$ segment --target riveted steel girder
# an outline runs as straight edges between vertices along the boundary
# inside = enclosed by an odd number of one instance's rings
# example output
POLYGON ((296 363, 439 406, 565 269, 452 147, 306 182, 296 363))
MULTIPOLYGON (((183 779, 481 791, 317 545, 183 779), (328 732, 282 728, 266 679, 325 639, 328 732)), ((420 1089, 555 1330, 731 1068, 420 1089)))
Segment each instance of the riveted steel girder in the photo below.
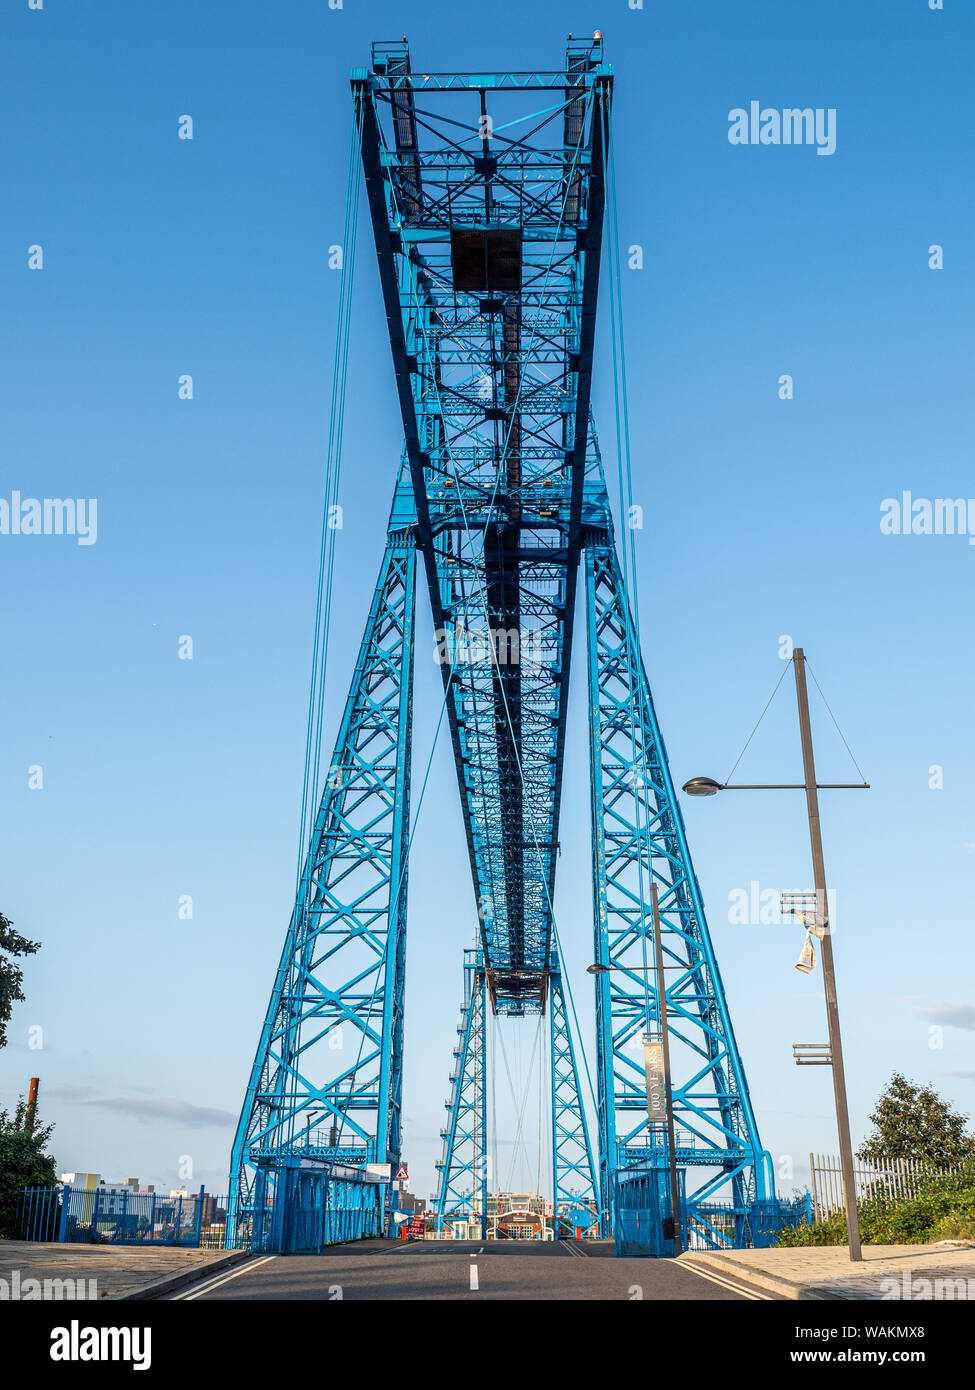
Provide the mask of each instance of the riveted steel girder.
POLYGON ((235 1138, 231 1163, 231 1200, 235 1222, 245 1222, 256 1203, 263 1211, 275 1173, 299 1161, 397 1164, 400 1160, 404 984, 416 553, 412 533, 391 529, 331 764, 329 768, 235 1138), (261 1174, 259 1203, 255 1180, 261 1174))
POLYGON ((689 1210, 720 1197, 742 1211, 749 1202, 771 1195, 770 1160, 762 1150, 679 808, 611 532, 593 532, 585 549, 593 848, 594 926, 596 996, 600 1178, 603 1207, 612 1215, 615 1173, 667 1165, 663 1136, 649 1120, 644 1039, 659 1034, 661 994, 654 968, 651 884, 657 883, 673 1080, 672 1093, 680 1166, 693 1169, 696 1185, 687 1189, 689 1210))

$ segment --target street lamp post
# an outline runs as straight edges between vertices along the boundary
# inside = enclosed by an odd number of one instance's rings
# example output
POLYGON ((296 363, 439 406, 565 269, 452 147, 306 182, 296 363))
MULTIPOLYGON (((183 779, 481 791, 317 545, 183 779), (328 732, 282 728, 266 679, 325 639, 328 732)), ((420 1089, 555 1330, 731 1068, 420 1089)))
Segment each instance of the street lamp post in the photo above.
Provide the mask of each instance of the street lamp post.
POLYGON ((802 784, 722 784, 705 777, 694 778, 684 784, 683 790, 690 795, 711 795, 725 789, 803 789, 805 793, 818 916, 822 922, 821 947, 830 1054, 833 1076, 836 1114, 851 1261, 860 1261, 862 1257, 856 1196, 853 1158, 831 937, 831 927, 826 914, 826 882, 818 803, 818 790, 828 787, 868 788, 868 783, 842 784, 818 784, 816 779, 803 648, 795 648, 793 654, 804 776, 802 784))

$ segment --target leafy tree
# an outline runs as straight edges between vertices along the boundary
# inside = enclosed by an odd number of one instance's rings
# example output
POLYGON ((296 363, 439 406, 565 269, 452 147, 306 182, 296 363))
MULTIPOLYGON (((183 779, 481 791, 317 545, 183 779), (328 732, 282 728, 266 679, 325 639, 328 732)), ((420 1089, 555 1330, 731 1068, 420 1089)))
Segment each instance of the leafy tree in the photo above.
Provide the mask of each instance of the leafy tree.
POLYGON ((6 1110, 0 1110, 0 1238, 17 1238, 16 1222, 18 1199, 21 1190, 26 1187, 55 1187, 57 1171, 54 1157, 44 1152, 53 1131, 54 1125, 38 1126, 35 1115, 31 1129, 27 1125, 27 1103, 21 1096, 12 1118, 6 1110))
POLYGON ((964 1132, 968 1116, 956 1112, 930 1088, 912 1084, 901 1073, 894 1073, 871 1118, 876 1132, 858 1149, 858 1157, 867 1161, 885 1159, 914 1159, 941 1165, 951 1165, 975 1158, 975 1137, 964 1132))
POLYGON ((23 971, 14 963, 17 957, 35 953, 39 948, 39 943, 29 941, 14 930, 12 922, 0 912, 0 1048, 7 1043, 6 1026, 11 1017, 13 1004, 26 999, 22 989, 23 971))

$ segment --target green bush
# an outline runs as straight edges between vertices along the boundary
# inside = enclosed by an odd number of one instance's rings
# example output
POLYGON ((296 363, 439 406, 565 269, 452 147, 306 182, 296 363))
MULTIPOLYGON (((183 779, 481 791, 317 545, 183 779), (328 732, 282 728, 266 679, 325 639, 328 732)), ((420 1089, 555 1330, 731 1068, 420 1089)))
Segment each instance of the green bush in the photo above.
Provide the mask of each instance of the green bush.
MULTIPOLYGON (((907 1200, 893 1198, 879 1182, 859 1205, 861 1239, 864 1244, 921 1244, 946 1239, 975 1239, 975 1165, 967 1165, 959 1174, 946 1176, 935 1175, 924 1179, 917 1195, 907 1200)), ((777 1233, 776 1244, 781 1247, 842 1245, 847 1243, 846 1215, 840 1211, 817 1223, 784 1230, 777 1233)))
POLYGON ((42 1187, 53 1188, 56 1184, 56 1167, 54 1158, 42 1152, 50 1137, 52 1126, 43 1127, 29 1121, 26 1104, 21 1097, 12 1118, 6 1111, 0 1111, 0 1238, 16 1239, 19 1234, 17 1217, 21 1190, 25 1188, 42 1187))

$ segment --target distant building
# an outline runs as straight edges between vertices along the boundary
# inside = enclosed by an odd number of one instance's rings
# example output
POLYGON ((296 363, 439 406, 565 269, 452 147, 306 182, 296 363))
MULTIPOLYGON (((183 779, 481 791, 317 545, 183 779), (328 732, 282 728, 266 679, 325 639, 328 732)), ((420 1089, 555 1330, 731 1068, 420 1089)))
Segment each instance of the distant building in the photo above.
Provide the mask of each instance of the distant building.
POLYGON ((99 1173, 75 1172, 62 1172, 60 1181, 64 1184, 78 1189, 93 1190, 100 1185, 104 1184, 104 1180, 99 1173))
POLYGON ((108 1182, 97 1173, 63 1172, 60 1180, 68 1192, 67 1217, 69 1222, 79 1227, 94 1226, 98 1231, 117 1239, 123 1227, 127 1238, 167 1240, 178 1231, 191 1231, 199 1225, 202 1234, 226 1221, 226 1211, 215 1196, 204 1193, 201 1203, 199 1190, 175 1189, 168 1196, 156 1192, 154 1185, 141 1186, 138 1177, 116 1182, 108 1182))
POLYGON ((156 1189, 152 1184, 142 1187, 138 1178, 131 1178, 117 1182, 108 1182, 99 1173, 77 1172, 62 1172, 60 1181, 73 1189, 92 1191, 96 1189, 109 1193, 122 1192, 153 1193, 156 1189))
POLYGON ((551 1213, 551 1204, 544 1195, 536 1193, 516 1193, 494 1192, 487 1195, 487 1235, 489 1239, 543 1239, 551 1237, 551 1224, 547 1219, 551 1213))
POLYGON ((426 1200, 402 1188, 396 1197, 396 1206, 403 1211, 409 1211, 417 1215, 423 1214, 426 1210, 426 1200))
POLYGON ((446 1239, 471 1240, 479 1240, 483 1238, 479 1221, 463 1217, 444 1217, 441 1229, 436 1231, 436 1223, 433 1223, 437 1238, 446 1239))
MULTIPOLYGON (((130 1197, 143 1191, 138 1184, 138 1179, 131 1179, 122 1183, 108 1183, 99 1173, 62 1172, 61 1181, 70 1192, 68 1200, 68 1216, 83 1224, 90 1223, 96 1210, 95 1200, 97 1195, 97 1217, 106 1219, 127 1213, 130 1197)), ((154 1188, 148 1188, 146 1194, 153 1192, 154 1188)))

